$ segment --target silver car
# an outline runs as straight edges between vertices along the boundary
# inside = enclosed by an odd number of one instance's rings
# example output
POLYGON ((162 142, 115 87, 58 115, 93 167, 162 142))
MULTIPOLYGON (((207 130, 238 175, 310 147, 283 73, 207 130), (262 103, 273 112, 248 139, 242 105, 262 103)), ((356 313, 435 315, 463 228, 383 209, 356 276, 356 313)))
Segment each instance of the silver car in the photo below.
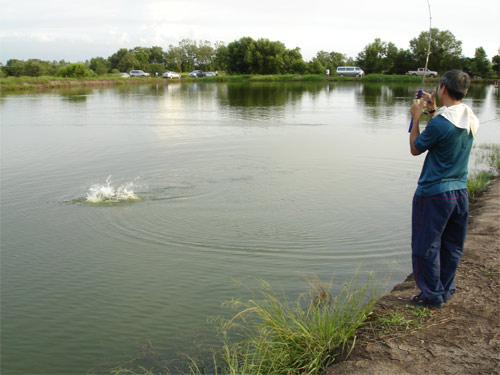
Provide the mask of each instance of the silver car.
POLYGON ((151 74, 145 72, 142 70, 131 70, 129 74, 131 78, 132 77, 147 77, 151 74))
POLYGON ((181 78, 181 75, 178 73, 171 71, 169 71, 162 74, 163 79, 164 78, 171 78, 169 79, 177 78, 181 78))

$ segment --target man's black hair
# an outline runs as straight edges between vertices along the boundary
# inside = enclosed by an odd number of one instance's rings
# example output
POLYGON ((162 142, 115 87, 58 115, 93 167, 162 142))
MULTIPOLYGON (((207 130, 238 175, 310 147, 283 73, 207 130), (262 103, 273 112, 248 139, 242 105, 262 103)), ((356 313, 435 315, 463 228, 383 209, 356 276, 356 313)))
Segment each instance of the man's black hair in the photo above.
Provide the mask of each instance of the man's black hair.
POLYGON ((467 93, 470 85, 470 76, 466 73, 460 70, 450 70, 443 74, 440 79, 440 86, 445 86, 447 90, 450 97, 456 100, 462 100, 467 93))

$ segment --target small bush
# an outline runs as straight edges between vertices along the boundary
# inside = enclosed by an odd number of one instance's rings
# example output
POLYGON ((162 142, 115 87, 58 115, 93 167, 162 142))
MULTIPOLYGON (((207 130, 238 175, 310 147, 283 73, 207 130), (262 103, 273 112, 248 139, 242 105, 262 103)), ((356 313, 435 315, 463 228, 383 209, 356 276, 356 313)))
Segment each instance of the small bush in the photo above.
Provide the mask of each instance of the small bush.
POLYGON ((59 69, 58 74, 58 75, 63 77, 80 78, 94 77, 96 76, 95 72, 94 72, 88 68, 85 64, 79 63, 76 63, 72 64, 68 64, 68 65, 64 67, 59 69))

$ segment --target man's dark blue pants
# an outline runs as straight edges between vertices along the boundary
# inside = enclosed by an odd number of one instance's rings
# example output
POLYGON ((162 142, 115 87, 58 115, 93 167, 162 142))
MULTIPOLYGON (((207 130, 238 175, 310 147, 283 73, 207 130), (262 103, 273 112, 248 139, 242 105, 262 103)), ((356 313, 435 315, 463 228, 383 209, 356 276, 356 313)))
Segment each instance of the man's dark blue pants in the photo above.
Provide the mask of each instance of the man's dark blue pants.
POLYGON ((412 211, 412 258, 413 272, 416 283, 422 292, 421 297, 429 303, 437 303, 448 300, 455 291, 454 279, 458 265, 462 255, 467 230, 468 212, 468 194, 467 189, 461 189, 427 197, 414 196, 412 211))

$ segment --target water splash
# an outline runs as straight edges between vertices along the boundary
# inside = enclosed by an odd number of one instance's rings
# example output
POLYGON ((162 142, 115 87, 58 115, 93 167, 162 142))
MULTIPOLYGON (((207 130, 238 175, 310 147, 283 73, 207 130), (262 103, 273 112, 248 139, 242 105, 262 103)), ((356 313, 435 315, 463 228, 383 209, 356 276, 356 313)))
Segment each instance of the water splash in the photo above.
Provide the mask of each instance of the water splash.
POLYGON ((132 182, 120 186, 116 188, 112 186, 111 179, 111 174, 106 180, 105 184, 98 184, 92 185, 86 195, 86 201, 89 203, 115 203, 127 201, 132 201, 141 199, 133 192, 134 185, 132 182))

